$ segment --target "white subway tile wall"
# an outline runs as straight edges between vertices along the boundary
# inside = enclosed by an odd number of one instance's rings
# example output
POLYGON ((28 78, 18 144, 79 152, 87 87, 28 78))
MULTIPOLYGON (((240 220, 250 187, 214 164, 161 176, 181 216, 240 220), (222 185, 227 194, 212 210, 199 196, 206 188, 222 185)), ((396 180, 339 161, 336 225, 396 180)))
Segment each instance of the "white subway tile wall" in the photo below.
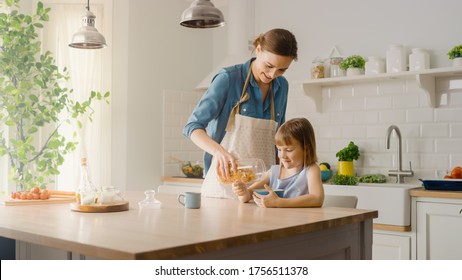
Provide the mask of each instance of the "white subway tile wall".
MULTIPOLYGON (((402 161, 404 169, 409 169, 409 160, 415 173, 414 178, 405 178, 406 182, 417 183, 419 178, 435 178, 435 169, 442 170, 448 170, 457 165, 462 165, 462 77, 449 79, 437 79, 436 87, 437 91, 436 96, 437 101, 444 99, 448 102, 437 102, 438 108, 429 108, 426 94, 420 89, 415 81, 409 80, 395 80, 366 83, 359 85, 345 85, 323 88, 323 113, 316 113, 312 101, 304 96, 300 86, 292 84, 288 107, 287 119, 303 116, 311 121, 315 129, 319 162, 328 161, 335 169, 337 160, 335 155, 338 150, 347 145, 350 140, 355 142, 360 147, 361 155, 360 159, 354 163, 358 175, 379 172, 387 175, 388 170, 396 168, 397 152, 397 138, 392 137, 390 151, 385 148, 385 134, 388 126, 393 124, 399 126, 402 136, 403 151, 402 161)), ((391 183, 395 178, 390 178, 391 183)))
POLYGON ((183 128, 192 111, 202 96, 203 92, 195 91, 189 91, 167 90, 167 89, 163 91, 163 136, 163 162, 164 162, 162 175, 167 176, 183 176, 178 163, 174 158, 194 162, 203 162, 203 152, 187 138, 182 133, 183 128))
MULTIPOLYGON (((395 80, 367 83, 356 85, 342 85, 323 88, 322 113, 317 113, 313 101, 305 96, 300 84, 291 83, 286 119, 297 117, 307 117, 315 128, 319 161, 331 163, 332 168, 337 169, 335 153, 353 140, 360 148, 361 158, 354 163, 357 175, 375 173, 388 174, 388 170, 396 168, 398 139, 393 135, 389 151, 385 146, 385 132, 391 124, 399 126, 402 136, 402 161, 404 169, 409 169, 410 160, 415 174, 413 178, 404 178, 407 183, 418 183, 419 178, 435 178, 435 170, 449 170, 456 165, 462 165, 462 76, 449 79, 437 79, 436 86, 437 91, 436 96, 437 108, 429 108, 428 98, 414 80, 395 80)), ((187 160, 202 161, 202 151, 182 135, 181 131, 190 113, 203 93, 191 90, 191 92, 169 90, 164 92, 165 123, 164 132, 164 175, 181 175, 177 164, 168 157, 172 155, 187 160)), ((394 178, 388 178, 392 183, 394 178)))

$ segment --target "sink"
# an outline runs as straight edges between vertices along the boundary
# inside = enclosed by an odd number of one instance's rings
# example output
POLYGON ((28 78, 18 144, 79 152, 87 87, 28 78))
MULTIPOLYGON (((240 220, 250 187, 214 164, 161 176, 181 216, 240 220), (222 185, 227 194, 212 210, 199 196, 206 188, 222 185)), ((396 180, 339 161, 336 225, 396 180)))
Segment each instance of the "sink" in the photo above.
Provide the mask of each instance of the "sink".
POLYGON ((411 204, 410 189, 417 188, 421 186, 420 184, 392 184, 388 183, 382 184, 364 184, 362 183, 356 186, 334 185, 324 184, 325 195, 355 195, 358 199, 357 209, 361 209, 378 210, 378 218, 374 219, 373 223, 400 226, 411 226, 411 204))

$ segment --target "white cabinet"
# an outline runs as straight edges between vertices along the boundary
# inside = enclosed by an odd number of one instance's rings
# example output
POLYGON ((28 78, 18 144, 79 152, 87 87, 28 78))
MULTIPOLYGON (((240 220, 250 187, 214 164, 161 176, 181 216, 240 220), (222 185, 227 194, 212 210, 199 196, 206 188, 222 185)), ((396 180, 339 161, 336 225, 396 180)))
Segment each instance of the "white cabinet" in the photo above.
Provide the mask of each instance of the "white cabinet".
POLYGON ((374 230, 373 238, 372 260, 411 260, 411 242, 412 238, 410 233, 402 233, 386 231, 378 231, 374 230))
POLYGON ((462 75, 462 67, 448 67, 446 68, 440 68, 417 71, 408 71, 396 73, 388 73, 369 75, 364 75, 349 77, 342 77, 328 78, 304 81, 300 81, 305 94, 306 95, 313 100, 316 107, 317 112, 322 112, 322 88, 343 85, 350 85, 362 83, 380 82, 394 79, 409 80, 415 80, 420 88, 423 90, 427 98, 427 102, 430 107, 437 107, 435 95, 436 93, 435 80, 439 78, 444 78, 462 75))
POLYGON ((416 220, 417 240, 417 259, 425 259, 429 260, 434 259, 446 259, 462 260, 462 200, 448 199, 418 199, 416 203, 416 212, 417 216, 416 220))
POLYGON ((52 248, 21 241, 16 241, 16 259, 21 260, 67 260, 72 258, 71 252, 66 251, 52 248))

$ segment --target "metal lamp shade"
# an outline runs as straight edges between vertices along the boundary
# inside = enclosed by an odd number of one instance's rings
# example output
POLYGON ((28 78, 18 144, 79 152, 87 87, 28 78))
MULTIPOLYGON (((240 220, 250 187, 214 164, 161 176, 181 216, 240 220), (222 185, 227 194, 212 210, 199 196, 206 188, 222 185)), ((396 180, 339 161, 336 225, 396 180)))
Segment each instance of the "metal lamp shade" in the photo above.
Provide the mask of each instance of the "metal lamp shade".
POLYGON ((102 48, 106 46, 106 41, 103 35, 99 33, 95 26, 95 16, 92 12, 87 9, 82 17, 83 25, 72 37, 72 43, 69 44, 70 47, 84 49, 98 49, 102 48))
POLYGON ((224 18, 222 12, 213 5, 210 0, 195 0, 188 9, 183 12, 181 18, 180 25, 191 28, 211 28, 224 26, 225 24, 224 18))

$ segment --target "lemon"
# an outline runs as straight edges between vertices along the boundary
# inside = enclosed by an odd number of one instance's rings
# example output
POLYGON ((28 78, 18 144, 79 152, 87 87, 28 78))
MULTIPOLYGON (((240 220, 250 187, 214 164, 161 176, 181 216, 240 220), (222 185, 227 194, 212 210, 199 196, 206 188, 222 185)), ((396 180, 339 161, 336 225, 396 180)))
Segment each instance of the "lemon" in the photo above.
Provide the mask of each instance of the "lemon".
POLYGON ((322 162, 320 165, 320 169, 325 171, 326 170, 330 170, 330 166, 329 163, 325 162, 322 162))

